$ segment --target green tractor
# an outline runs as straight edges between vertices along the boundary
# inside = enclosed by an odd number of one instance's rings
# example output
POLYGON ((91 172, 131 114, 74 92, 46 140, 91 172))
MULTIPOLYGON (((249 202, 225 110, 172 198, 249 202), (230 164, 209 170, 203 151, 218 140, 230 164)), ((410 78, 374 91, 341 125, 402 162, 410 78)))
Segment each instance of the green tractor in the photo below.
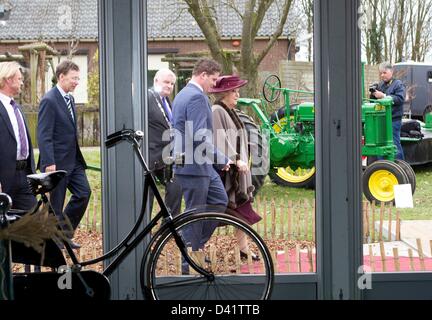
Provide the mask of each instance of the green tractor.
MULTIPOLYGON (((313 188, 315 184, 315 109, 314 103, 303 103, 296 105, 290 105, 290 93, 314 95, 310 92, 282 88, 280 79, 274 75, 270 75, 265 81, 263 89, 263 96, 266 101, 258 99, 239 99, 238 106, 252 108, 262 124, 261 131, 267 138, 265 144, 269 146, 269 175, 276 184, 293 187, 313 188), (276 101, 282 92, 286 105, 269 117, 266 111, 266 104, 276 101)), ((365 196, 369 201, 382 202, 394 202, 394 195, 393 186, 397 184, 411 184, 413 194, 416 184, 414 171, 408 163, 395 159, 396 148, 393 144, 391 118, 392 99, 388 98, 379 100, 368 100, 363 103, 362 108, 363 138, 364 142, 361 155, 368 158, 377 157, 381 159, 366 166, 363 174, 363 188, 365 196)), ((240 112, 245 118, 247 116, 240 112)), ((253 121, 249 118, 249 122, 253 121)))

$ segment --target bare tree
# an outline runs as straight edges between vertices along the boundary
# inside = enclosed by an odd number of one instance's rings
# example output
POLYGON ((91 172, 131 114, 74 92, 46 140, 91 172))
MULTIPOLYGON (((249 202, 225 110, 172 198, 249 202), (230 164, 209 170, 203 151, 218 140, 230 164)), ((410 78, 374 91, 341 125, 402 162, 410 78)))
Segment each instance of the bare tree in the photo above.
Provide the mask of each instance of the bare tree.
POLYGON ((362 36, 364 48, 368 63, 378 63, 384 60, 395 62, 400 62, 408 58, 417 61, 423 61, 431 48, 432 42, 432 34, 431 25, 432 19, 431 0, 363 0, 363 5, 368 7, 370 28, 364 32, 362 36))
POLYGON ((411 59, 415 61, 419 61, 421 57, 421 51, 425 49, 424 46, 424 41, 426 40, 424 37, 425 33, 424 32, 425 23, 429 23, 431 19, 430 10, 431 1, 426 1, 421 1, 410 1, 410 9, 412 13, 410 16, 410 25, 412 26, 411 33, 411 47, 412 45, 411 59))
MULTIPOLYGON (((306 20, 307 28, 307 33, 310 34, 313 32, 313 18, 314 20, 313 13, 313 9, 314 3, 313 5, 313 0, 302 0, 302 8, 303 8, 306 20)), ((308 40, 308 62, 312 61, 312 40, 310 37, 308 40)))
POLYGON ((241 46, 241 53, 239 61, 233 61, 223 48, 216 13, 216 8, 212 0, 183 0, 187 5, 189 13, 194 17, 205 38, 211 54, 213 58, 222 64, 225 73, 232 73, 234 64, 241 76, 249 80, 248 85, 245 90, 245 94, 250 97, 255 96, 257 92, 258 72, 258 67, 282 34, 289 13, 294 0, 249 0, 241 1, 244 5, 243 9, 237 4, 241 3, 232 0, 228 0, 218 3, 224 5, 235 11, 242 23, 241 46), (255 40, 264 20, 270 18, 277 21, 276 25, 264 48, 259 51, 255 50, 255 40), (268 14, 269 10, 273 5, 276 9, 278 16, 273 15, 269 18, 268 14))

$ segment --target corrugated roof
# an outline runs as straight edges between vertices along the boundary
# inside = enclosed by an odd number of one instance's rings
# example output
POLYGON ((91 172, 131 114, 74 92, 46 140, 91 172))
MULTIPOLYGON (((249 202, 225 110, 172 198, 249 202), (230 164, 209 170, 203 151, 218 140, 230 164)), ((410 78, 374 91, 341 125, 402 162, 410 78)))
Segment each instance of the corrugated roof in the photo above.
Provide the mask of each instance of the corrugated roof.
MULTIPOLYGON (((4 26, 0 24, 0 40, 47 40, 76 38, 81 39, 94 39, 98 37, 98 19, 97 0, 9 0, 13 6, 9 19, 4 26)), ((147 0, 148 10, 148 38, 181 38, 204 37, 195 21, 188 11, 185 4, 177 0, 147 0)), ((222 37, 237 37, 241 36, 242 21, 235 11, 226 7, 225 2, 215 0, 215 12, 214 12, 222 37)), ((257 36, 269 36, 274 30, 278 21, 279 9, 277 5, 273 5, 257 36)), ((239 7, 241 13, 244 8, 244 0, 239 0, 235 2, 239 7)), ((285 26, 284 35, 288 35, 288 26, 285 26)))

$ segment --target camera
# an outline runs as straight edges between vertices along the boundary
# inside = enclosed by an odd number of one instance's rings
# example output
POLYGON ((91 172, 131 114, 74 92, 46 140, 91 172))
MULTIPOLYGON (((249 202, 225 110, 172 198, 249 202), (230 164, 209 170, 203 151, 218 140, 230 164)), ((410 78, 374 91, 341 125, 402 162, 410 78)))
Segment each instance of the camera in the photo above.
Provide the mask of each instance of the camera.
POLYGON ((376 92, 379 86, 379 84, 377 83, 373 83, 375 84, 370 85, 369 90, 370 93, 372 93, 376 92))

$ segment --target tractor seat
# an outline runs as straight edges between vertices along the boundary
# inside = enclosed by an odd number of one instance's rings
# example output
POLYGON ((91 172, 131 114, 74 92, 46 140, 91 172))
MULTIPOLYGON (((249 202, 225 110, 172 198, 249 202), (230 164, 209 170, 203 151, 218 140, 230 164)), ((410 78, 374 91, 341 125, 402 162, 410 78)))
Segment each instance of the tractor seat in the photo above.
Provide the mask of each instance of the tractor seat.
POLYGON ((37 174, 27 175, 27 178, 30 188, 34 195, 38 195, 50 192, 56 187, 60 180, 64 178, 67 172, 64 170, 59 170, 51 172, 37 174))

